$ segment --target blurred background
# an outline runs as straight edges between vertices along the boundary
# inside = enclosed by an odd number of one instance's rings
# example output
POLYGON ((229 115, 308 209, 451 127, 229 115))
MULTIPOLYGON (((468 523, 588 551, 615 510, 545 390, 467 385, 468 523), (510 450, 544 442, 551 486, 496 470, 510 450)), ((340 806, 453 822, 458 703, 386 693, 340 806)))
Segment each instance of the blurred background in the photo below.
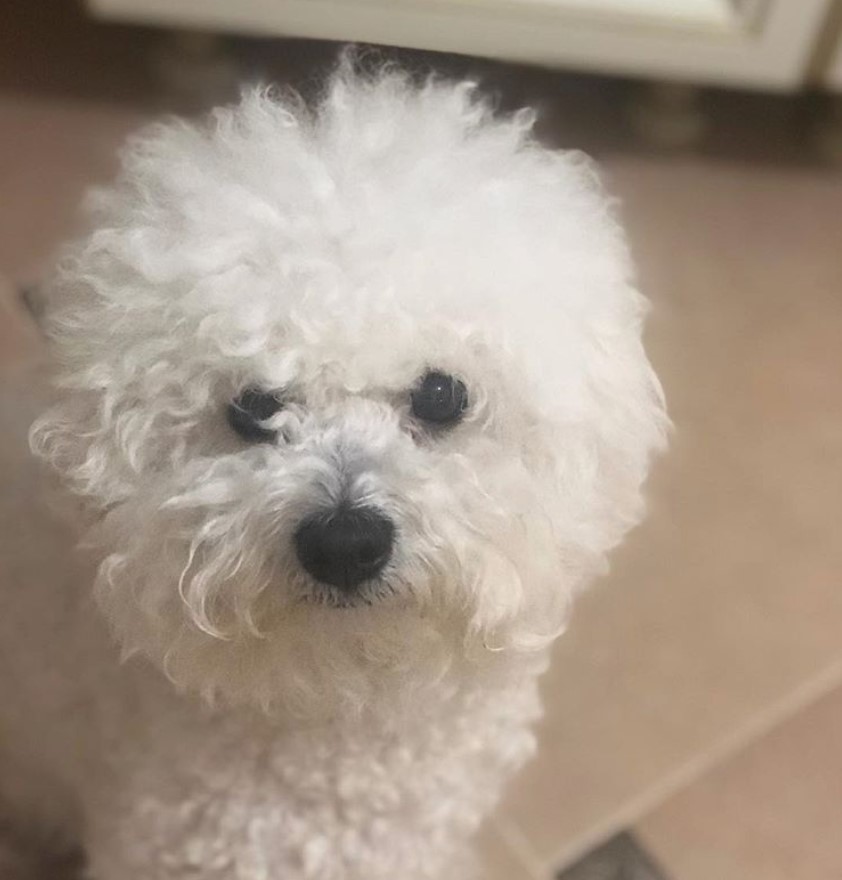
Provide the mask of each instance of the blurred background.
MULTIPOLYGON (((658 464, 650 486, 651 516, 614 558, 613 572, 583 599, 543 687, 547 709, 539 755, 510 787, 482 842, 489 880, 834 880, 842 878, 842 377, 842 4, 833 0, 87 0, 5 0, 0 11, 0 541, 0 577, 74 577, 69 537, 41 512, 24 438, 37 399, 43 346, 18 293, 43 277, 56 245, 71 232, 82 192, 114 172, 116 148, 128 132, 161 112, 197 113, 236 94, 238 82, 260 80, 289 83, 307 94, 317 89, 343 40, 370 43, 412 69, 478 78, 504 110, 531 103, 541 110, 540 134, 546 142, 595 154, 623 208, 643 288, 654 303, 647 342, 677 426, 671 453, 658 464)), ((65 880, 65 867, 48 864, 43 877, 65 880)), ((0 880, 18 879, 0 866, 0 880)))

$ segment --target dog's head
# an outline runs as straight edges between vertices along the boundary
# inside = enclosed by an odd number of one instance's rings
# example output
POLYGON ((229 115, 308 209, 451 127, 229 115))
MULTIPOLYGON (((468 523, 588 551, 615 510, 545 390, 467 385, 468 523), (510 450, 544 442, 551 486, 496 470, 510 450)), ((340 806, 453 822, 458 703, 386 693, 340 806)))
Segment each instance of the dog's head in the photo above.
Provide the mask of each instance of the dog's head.
POLYGON ((641 515, 640 487, 665 425, 660 391, 640 344, 644 301, 633 289, 623 236, 588 162, 581 155, 544 150, 532 140, 528 113, 497 120, 469 86, 431 82, 418 89, 393 72, 368 80, 343 73, 336 77, 312 114, 295 99, 255 90, 201 127, 175 122, 151 127, 128 144, 117 184, 93 197, 95 232, 69 252, 59 272, 52 326, 64 398, 33 428, 34 443, 96 511, 95 537, 108 550, 100 569, 97 597, 125 647, 158 662, 177 683, 231 700, 312 710, 413 692, 454 669, 460 676, 546 645, 563 624, 571 595, 603 565, 605 554, 641 515))

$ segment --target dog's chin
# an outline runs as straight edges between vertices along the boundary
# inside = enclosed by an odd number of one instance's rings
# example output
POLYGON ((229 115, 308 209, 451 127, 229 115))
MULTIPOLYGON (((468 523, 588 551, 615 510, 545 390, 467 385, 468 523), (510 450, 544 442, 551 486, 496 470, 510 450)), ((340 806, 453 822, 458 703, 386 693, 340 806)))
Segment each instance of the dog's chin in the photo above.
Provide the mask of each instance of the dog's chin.
POLYGON ((447 633, 413 608, 363 593, 355 597, 315 596, 290 606, 272 629, 255 638, 244 634, 236 639, 216 639, 193 627, 182 628, 157 660, 177 689, 196 692, 215 706, 248 706, 264 711, 268 716, 311 722, 368 717, 395 721, 414 712, 419 702, 428 702, 454 690, 456 670, 464 661, 464 642, 454 633, 447 633))

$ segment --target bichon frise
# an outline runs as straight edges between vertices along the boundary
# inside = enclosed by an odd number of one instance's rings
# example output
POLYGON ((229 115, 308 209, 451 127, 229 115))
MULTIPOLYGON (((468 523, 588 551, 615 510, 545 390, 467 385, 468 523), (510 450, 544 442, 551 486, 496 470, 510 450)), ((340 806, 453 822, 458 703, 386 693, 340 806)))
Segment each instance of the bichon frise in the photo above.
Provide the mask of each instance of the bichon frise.
POLYGON ((344 63, 312 112, 295 96, 256 88, 200 126, 176 121, 152 126, 129 142, 116 185, 92 196, 93 232, 67 252, 57 274, 48 328, 56 348, 61 399, 33 428, 33 444, 83 500, 89 541, 102 554, 94 594, 58 595, 55 583, 26 584, 0 625, 11 664, 2 664, 28 698, 1 708, 0 767, 15 767, 15 799, 46 824, 80 836, 95 880, 463 880, 472 875, 469 839, 497 800, 503 782, 530 756, 539 703, 536 683, 575 594, 604 566, 606 554, 642 515, 641 484, 667 427, 660 389, 640 342, 646 303, 635 288, 623 233, 587 159, 541 147, 533 137, 531 112, 498 118, 470 84, 414 83, 394 69, 364 76, 344 63))

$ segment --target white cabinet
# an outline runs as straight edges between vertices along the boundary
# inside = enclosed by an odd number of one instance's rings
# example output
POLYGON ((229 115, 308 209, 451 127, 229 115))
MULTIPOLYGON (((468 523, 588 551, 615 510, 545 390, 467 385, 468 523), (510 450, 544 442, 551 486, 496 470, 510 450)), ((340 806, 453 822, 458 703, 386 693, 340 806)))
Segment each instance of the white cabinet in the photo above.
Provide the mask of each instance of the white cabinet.
POLYGON ((840 27, 837 34, 836 41, 825 70, 824 82, 826 87, 836 92, 842 93, 842 27, 840 27))
POLYGON ((803 82, 818 34, 833 0, 88 0, 91 11, 105 18, 187 28, 217 30, 246 34, 299 36, 378 43, 471 54, 571 68, 691 82, 784 90, 795 89, 803 82))

